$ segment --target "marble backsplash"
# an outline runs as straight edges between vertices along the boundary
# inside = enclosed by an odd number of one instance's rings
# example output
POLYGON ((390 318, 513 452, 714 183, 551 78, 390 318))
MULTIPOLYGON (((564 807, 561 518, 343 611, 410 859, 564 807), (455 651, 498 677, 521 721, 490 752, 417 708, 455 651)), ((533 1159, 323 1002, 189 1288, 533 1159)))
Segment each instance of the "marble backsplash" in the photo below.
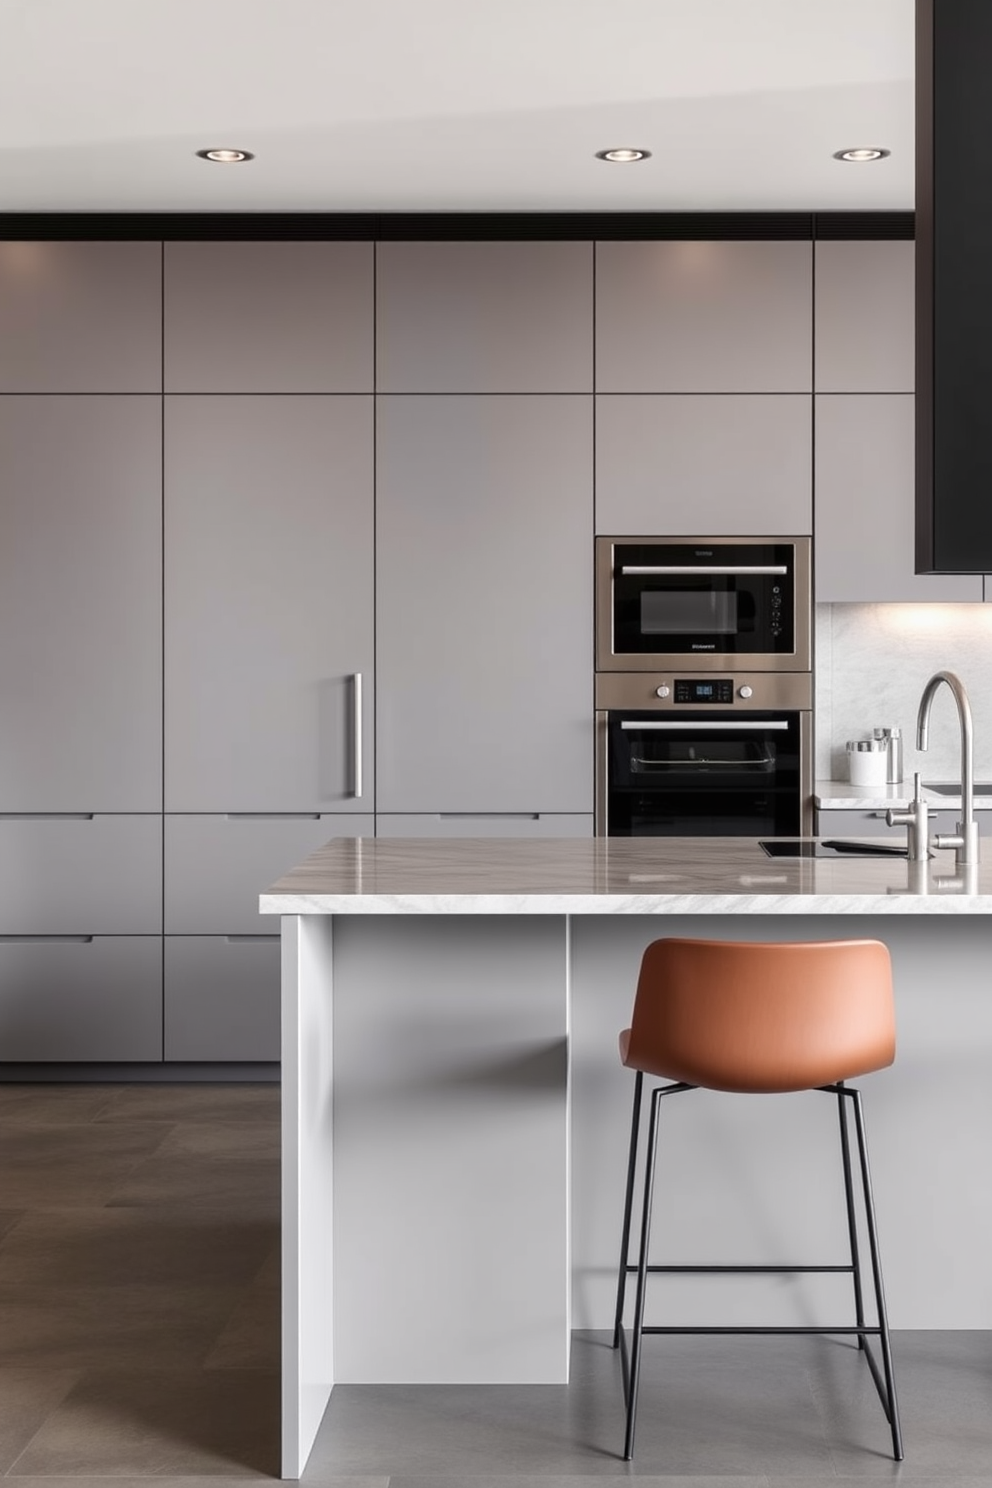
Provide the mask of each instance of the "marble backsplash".
POLYGON ((958 780, 960 771, 960 740, 955 703, 948 689, 942 688, 933 702, 929 749, 924 755, 916 750, 916 720, 920 697, 930 675, 941 669, 957 673, 967 690, 974 716, 975 780, 992 780, 992 604, 835 604, 815 606, 815 778, 845 781, 847 777, 846 740, 870 735, 874 726, 900 726, 904 736, 904 779, 911 783, 914 770, 921 770, 924 780, 958 780))

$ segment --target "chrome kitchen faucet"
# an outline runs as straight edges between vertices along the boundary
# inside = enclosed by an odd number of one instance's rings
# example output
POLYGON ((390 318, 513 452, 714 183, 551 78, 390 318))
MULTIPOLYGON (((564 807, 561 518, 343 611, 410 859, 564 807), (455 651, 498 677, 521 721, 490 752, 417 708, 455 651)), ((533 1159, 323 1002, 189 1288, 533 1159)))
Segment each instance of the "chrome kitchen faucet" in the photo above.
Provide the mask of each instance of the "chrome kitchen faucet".
POLYGON ((928 847, 955 848, 955 862, 962 867, 979 862, 979 835, 974 813, 973 726, 971 707, 964 685, 954 673, 942 670, 934 674, 926 684, 919 707, 917 723, 917 749, 927 751, 930 714, 934 697, 943 681, 950 688, 957 707, 961 739, 961 781, 962 807, 956 835, 938 834, 928 843, 927 826, 928 807, 922 796, 919 772, 915 776, 914 797, 910 809, 904 811, 889 809, 886 814, 888 825, 907 825, 908 856, 912 860, 926 858, 928 847))

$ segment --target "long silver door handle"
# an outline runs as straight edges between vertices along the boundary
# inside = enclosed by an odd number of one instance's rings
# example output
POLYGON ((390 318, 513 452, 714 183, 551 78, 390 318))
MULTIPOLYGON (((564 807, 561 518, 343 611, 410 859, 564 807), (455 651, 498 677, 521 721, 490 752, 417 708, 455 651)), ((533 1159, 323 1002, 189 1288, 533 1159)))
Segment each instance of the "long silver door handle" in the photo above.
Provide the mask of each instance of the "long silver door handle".
POLYGON ((361 798, 363 789, 362 768, 363 735, 362 726, 362 675, 359 671, 354 676, 353 704, 354 710, 354 781, 353 796, 357 799, 361 798))
POLYGON ((789 571, 786 565, 750 566, 699 566, 695 565, 673 566, 625 566, 620 567, 622 575, 662 576, 667 575, 768 575, 785 574, 789 571))
POLYGON ((718 730, 729 731, 785 731, 790 727, 787 720, 764 722, 751 720, 729 721, 714 720, 710 721, 700 720, 645 721, 641 722, 623 720, 620 725, 622 730, 661 730, 684 731, 718 730))

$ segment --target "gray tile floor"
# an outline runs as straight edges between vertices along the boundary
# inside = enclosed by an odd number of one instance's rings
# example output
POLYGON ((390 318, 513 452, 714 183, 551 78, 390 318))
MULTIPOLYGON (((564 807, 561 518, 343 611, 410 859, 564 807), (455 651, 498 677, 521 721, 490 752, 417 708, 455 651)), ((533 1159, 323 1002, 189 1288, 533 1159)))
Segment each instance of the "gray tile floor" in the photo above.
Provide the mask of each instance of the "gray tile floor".
MULTIPOLYGON (((278 1474, 278 1091, 270 1086, 184 1087, 0 1086, 0 1473, 40 1488, 69 1488, 83 1479, 128 1488, 154 1477, 178 1488, 204 1488, 212 1477, 232 1488, 278 1474)), ((906 1479, 915 1488, 992 1488, 992 1333, 897 1333, 894 1348, 906 1446, 905 1464, 891 1463, 887 1428, 864 1365, 848 1342, 828 1339, 648 1339, 634 1464, 621 1462, 622 1419, 617 1360, 604 1334, 576 1335, 568 1387, 337 1387, 305 1477, 310 1488, 588 1488, 633 1476, 645 1488, 822 1488, 906 1479)))

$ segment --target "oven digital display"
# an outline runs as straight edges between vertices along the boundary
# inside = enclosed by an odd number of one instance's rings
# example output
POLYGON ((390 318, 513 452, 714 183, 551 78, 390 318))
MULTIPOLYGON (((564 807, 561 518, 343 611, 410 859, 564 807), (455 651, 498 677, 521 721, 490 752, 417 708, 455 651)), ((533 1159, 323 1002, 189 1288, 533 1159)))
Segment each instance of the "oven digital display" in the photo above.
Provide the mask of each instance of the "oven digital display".
POLYGON ((727 679, 701 680, 676 679, 675 683, 674 700, 675 704, 732 704, 734 700, 734 681, 727 679))

